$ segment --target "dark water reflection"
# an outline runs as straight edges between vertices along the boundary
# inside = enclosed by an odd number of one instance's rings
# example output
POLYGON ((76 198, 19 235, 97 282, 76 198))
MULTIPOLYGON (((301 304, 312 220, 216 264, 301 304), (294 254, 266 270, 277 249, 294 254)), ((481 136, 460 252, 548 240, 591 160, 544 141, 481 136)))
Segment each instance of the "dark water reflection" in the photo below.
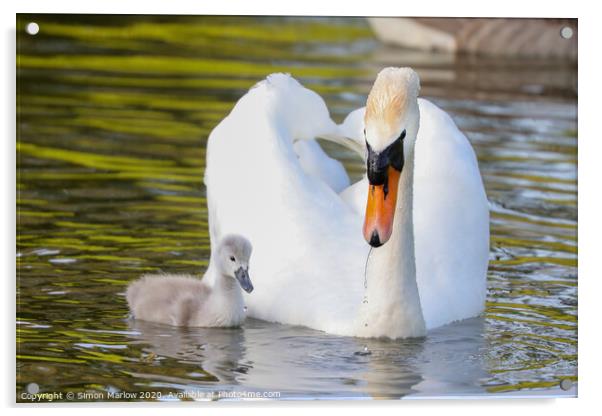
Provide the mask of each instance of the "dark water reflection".
MULTIPOLYGON (((457 57, 388 48, 376 43, 363 19, 312 19, 139 16, 22 16, 18 17, 17 294, 17 399, 29 383, 39 383, 41 392, 96 392, 106 399, 109 392, 160 392, 162 400, 181 399, 168 393, 189 392, 194 398, 217 391, 280 392, 282 398, 330 397, 377 398, 480 394, 576 394, 558 389, 561 379, 577 381, 577 193, 576 64, 563 62, 457 57), (450 113, 475 147, 491 205, 491 256, 486 314, 482 317, 433 330, 422 340, 383 341, 336 337, 308 329, 249 320, 242 329, 179 329, 129 321, 123 293, 128 282, 147 272, 203 273, 209 254, 205 192, 202 182, 206 139, 211 130, 250 86, 270 72, 287 70, 324 97, 336 121, 363 103, 377 71, 385 65, 412 66, 421 74, 422 93, 450 113), (25 22, 38 21, 41 31, 35 38, 22 33, 25 22)), ((324 143, 328 152, 343 160, 352 177, 359 178, 364 166, 346 150, 324 143)))

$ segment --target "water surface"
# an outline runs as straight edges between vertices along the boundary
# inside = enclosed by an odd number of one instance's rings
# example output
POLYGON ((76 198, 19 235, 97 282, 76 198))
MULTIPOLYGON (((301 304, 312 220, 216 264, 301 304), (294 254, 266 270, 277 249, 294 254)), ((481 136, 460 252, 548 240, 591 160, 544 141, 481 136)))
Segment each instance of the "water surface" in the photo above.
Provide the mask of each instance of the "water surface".
MULTIPOLYGON (((155 392, 149 400, 211 399, 228 398, 225 392, 258 393, 281 398, 389 398, 452 395, 576 394, 558 387, 561 380, 577 381, 577 135, 576 64, 567 62, 459 57, 389 48, 377 43, 363 19, 124 16, 18 16, 17 271, 17 400, 30 383, 38 383, 41 392, 86 393, 81 400, 107 399, 109 392, 155 392), (205 191, 202 181, 207 135, 247 89, 270 72, 286 71, 323 96, 337 121, 362 104, 378 69, 389 65, 414 67, 421 76, 422 94, 448 111, 475 147, 491 206, 491 255, 486 313, 481 317, 433 330, 424 339, 393 341, 359 339, 333 336, 309 329, 250 320, 240 329, 182 329, 130 321, 123 293, 127 284, 144 272, 204 273, 209 256, 205 191), (26 35, 22 30, 28 21, 39 22, 41 30, 37 36, 26 35)), ((353 179, 359 178, 364 167, 350 152, 331 144, 323 144, 330 153, 343 160, 353 179)))

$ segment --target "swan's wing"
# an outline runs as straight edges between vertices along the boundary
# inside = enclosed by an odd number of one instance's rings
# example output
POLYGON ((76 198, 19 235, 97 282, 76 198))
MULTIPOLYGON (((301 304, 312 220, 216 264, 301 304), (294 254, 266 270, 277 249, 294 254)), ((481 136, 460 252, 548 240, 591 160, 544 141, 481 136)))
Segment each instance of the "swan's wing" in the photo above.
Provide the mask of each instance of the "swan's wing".
POLYGON ((486 275, 489 253, 489 216, 488 203, 475 154, 467 138, 457 127, 449 115, 427 100, 419 99, 421 121, 415 151, 414 197, 414 222, 417 277, 425 321, 428 329, 457 320, 475 316, 482 311, 486 293, 486 275))
POLYGON ((366 204, 368 196, 369 183, 365 174, 364 177, 360 180, 343 190, 339 195, 344 202, 354 211, 359 218, 361 220, 365 214, 366 204))
POLYGON ((348 137, 343 134, 339 133, 340 134, 322 134, 316 138, 321 139, 335 143, 349 149, 358 155, 363 159, 366 157, 365 146, 355 140, 348 137))
POLYGON ((240 99, 230 114, 213 131, 208 140, 205 178, 211 222, 217 222, 219 226, 211 227, 213 244, 223 235, 230 233, 241 234, 250 240, 253 246, 250 275, 256 289, 246 299, 250 315, 262 319, 303 325, 339 334, 350 334, 363 287, 363 268, 369 247, 363 241, 360 222, 355 214, 329 186, 304 171, 293 146, 293 138, 305 139, 331 133, 334 129, 323 100, 316 94, 303 88, 292 79, 281 76, 277 81, 261 83, 240 99))
POLYGON ((333 142, 343 146, 351 150, 361 157, 364 161, 366 158, 366 148, 364 136, 364 120, 365 106, 349 113, 342 124, 338 125, 336 130, 333 132, 325 134, 321 134, 318 138, 333 142))
POLYGON ((317 141, 313 140, 297 140, 294 144, 295 153, 297 154, 301 166, 305 173, 322 181, 334 191, 338 193, 350 185, 350 179, 342 163, 337 160, 330 157, 321 147, 317 141))
POLYGON ((341 134, 349 138, 357 143, 364 152, 365 148, 364 121, 365 111, 365 107, 362 107, 352 111, 347 115, 342 124, 338 126, 341 134))
MULTIPOLYGON (((332 140, 353 150, 365 161, 366 155, 366 148, 364 136, 364 122, 365 106, 351 112, 347 115, 342 124, 338 125, 338 136, 332 140)), ((368 186, 368 181, 365 174, 362 179, 341 191, 339 195, 344 202, 361 218, 364 216, 367 198, 368 186)))
MULTIPOLYGON (((342 164, 338 161, 329 157, 323 150, 315 140, 297 140, 294 146, 303 168, 309 175, 319 178, 327 184, 336 192, 341 193, 350 185, 349 178, 342 164)), ((321 133, 317 138, 332 142, 342 146, 352 151, 365 161, 366 155, 366 148, 364 136, 364 121, 365 106, 349 113, 342 124, 339 125, 329 133, 321 133)))

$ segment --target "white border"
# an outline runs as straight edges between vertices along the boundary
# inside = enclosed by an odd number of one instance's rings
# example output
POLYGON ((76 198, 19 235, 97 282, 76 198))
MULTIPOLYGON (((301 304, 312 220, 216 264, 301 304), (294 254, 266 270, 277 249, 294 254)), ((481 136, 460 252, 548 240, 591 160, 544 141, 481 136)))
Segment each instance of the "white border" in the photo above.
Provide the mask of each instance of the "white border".
POLYGON ((368 16, 394 15, 413 16, 502 17, 578 17, 579 8, 575 7, 577 2, 565 2, 554 0, 549 0, 540 5, 529 4, 523 0, 505 0, 501 2, 479 2, 466 0, 444 1, 425 0, 415 1, 400 1, 374 0, 359 2, 337 0, 333 1, 309 0, 290 2, 271 0, 241 0, 192 2, 185 0, 155 1, 133 0, 124 1, 120 0, 89 1, 67 0, 21 0, 15 8, 18 13, 96 13, 171 14, 240 14, 263 15, 315 15, 368 16))
MULTIPOLYGON (((530 2, 523 0, 507 0, 495 2, 456 0, 437 2, 429 0, 372 0, 363 2, 312 0, 293 2, 269 0, 215 0, 211 2, 184 0, 154 1, 112 0, 95 1, 87 0, 2 1, 3 41, 2 90, 6 95, 2 102, 1 120, 4 131, 2 143, 3 169, 2 239, 3 291, 4 304, 1 308, 5 329, 2 333, 3 374, 0 379, 3 405, 11 407, 10 413, 20 410, 14 407, 14 297, 15 247, 14 242, 15 220, 15 100, 15 28, 15 12, 78 13, 191 14, 237 14, 340 15, 355 16, 374 15, 527 17, 579 17, 579 291, 579 399, 462 400, 393 402, 305 402, 301 404, 285 403, 237 403, 199 404, 198 412, 269 414, 285 410, 293 414, 305 414, 309 411, 333 412, 335 407, 344 409, 345 414, 364 415, 372 409, 389 413, 413 412, 422 414, 505 415, 519 411, 544 412, 548 415, 580 414, 595 407, 600 383, 599 333, 600 303, 602 275, 598 270, 600 221, 602 147, 601 108, 599 104, 601 70, 599 41, 602 37, 600 16, 595 7, 596 2, 560 1, 530 2)), ((125 413, 142 406, 148 416, 189 410, 190 406, 125 404, 121 405, 96 404, 83 406, 39 406, 46 415, 81 414, 83 408, 89 414, 105 414, 104 408, 110 407, 112 412, 125 413)), ((34 409, 19 406, 26 413, 34 409)))

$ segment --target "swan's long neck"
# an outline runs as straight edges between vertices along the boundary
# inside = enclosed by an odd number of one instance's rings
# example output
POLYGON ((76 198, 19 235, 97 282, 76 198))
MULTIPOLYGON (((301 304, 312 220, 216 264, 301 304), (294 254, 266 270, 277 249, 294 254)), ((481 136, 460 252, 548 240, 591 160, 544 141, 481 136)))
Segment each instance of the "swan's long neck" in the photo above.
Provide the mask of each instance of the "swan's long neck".
POLYGON ((402 171, 399 182, 398 197, 394 219, 392 235, 389 241, 381 247, 372 249, 366 269, 366 289, 358 320, 359 331, 363 336, 374 337, 386 336, 391 338, 424 336, 426 330, 420 302, 416 276, 413 223, 413 192, 414 158, 413 151, 406 154, 405 164, 402 171))

